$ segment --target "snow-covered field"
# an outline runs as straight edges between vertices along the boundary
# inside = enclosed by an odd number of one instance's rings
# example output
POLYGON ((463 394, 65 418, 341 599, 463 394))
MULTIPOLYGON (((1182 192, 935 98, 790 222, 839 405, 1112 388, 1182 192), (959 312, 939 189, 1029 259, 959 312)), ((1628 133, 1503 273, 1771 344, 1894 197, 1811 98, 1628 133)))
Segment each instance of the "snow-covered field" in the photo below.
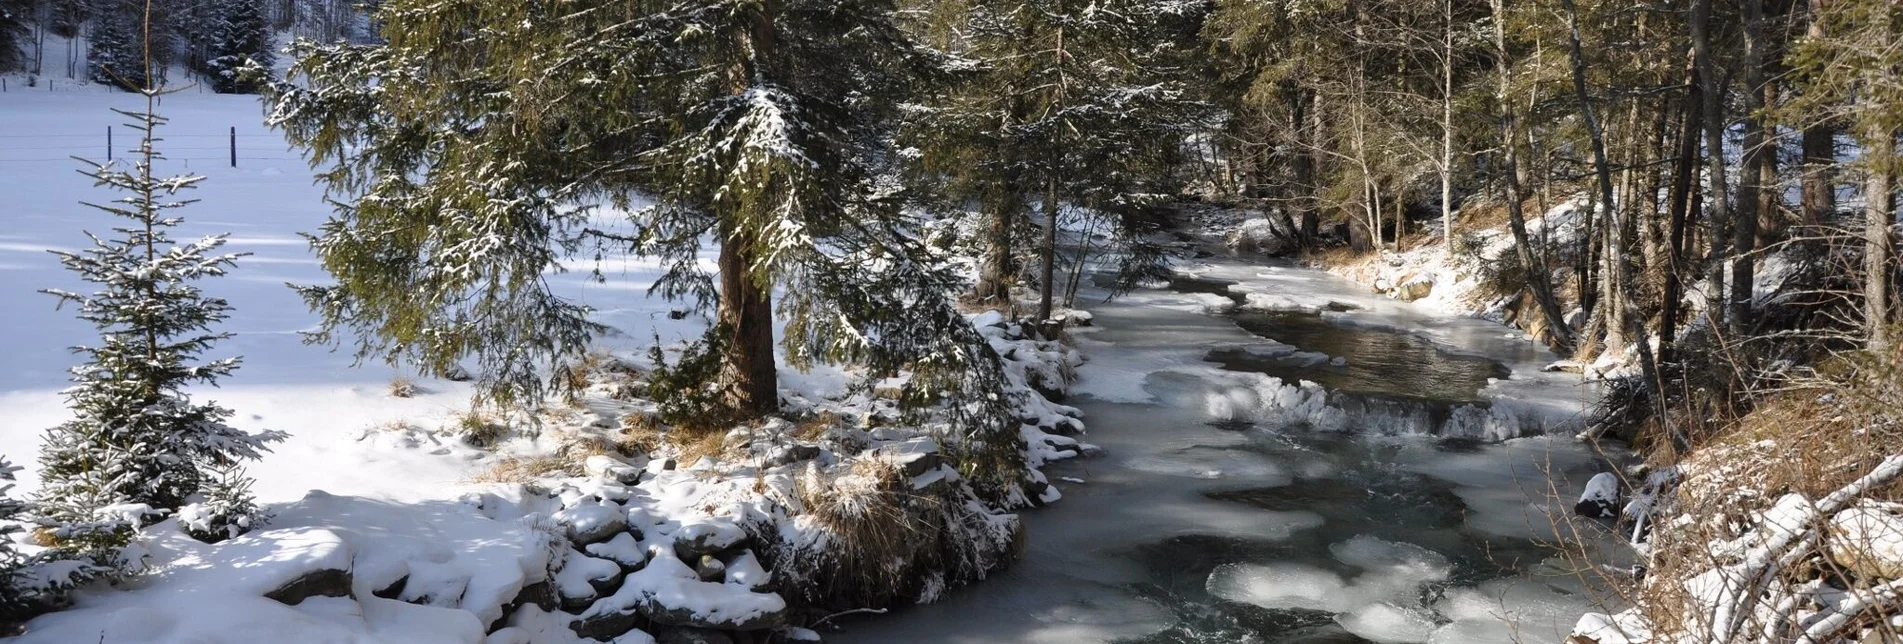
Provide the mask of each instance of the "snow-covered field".
MULTIPOLYGON (((389 450, 374 440, 360 440, 367 429, 400 421, 429 427, 468 409, 469 388, 460 383, 418 379, 419 393, 410 399, 388 396, 391 379, 416 375, 377 362, 354 368, 350 352, 305 345, 299 332, 312 328, 316 319, 285 283, 318 283, 327 279, 299 233, 316 229, 330 212, 305 163, 262 123, 263 111, 255 97, 183 93, 166 96, 160 109, 170 120, 159 147, 170 159, 160 172, 202 174, 209 178, 190 196, 201 201, 177 212, 187 220, 178 237, 230 233, 229 251, 249 253, 227 277, 206 283, 208 294, 230 300, 236 312, 223 329, 237 334, 214 354, 242 355, 244 365, 221 389, 198 392, 238 411, 234 425, 247 431, 280 430, 293 436, 251 469, 262 501, 293 501, 309 489, 410 500, 441 496, 483 465, 475 454, 445 444, 449 459, 433 450, 389 450), (235 169, 227 160, 231 128, 236 128, 240 159, 235 169)), ((0 231, 0 299, 8 312, 0 324, 0 347, 6 366, 0 376, 0 450, 23 466, 21 490, 32 490, 39 433, 67 417, 58 393, 66 384, 65 369, 76 361, 66 348, 94 337, 92 329, 60 310, 39 289, 81 287, 46 250, 83 246, 85 230, 104 230, 112 218, 76 202, 118 197, 94 188, 69 155, 102 160, 107 129, 126 120, 109 110, 141 108, 144 102, 130 94, 11 91, 0 96, 0 185, 6 224, 0 231)), ((567 295, 602 310, 600 318, 642 340, 656 327, 666 341, 697 333, 698 320, 670 321, 665 302, 644 296, 655 271, 651 265, 631 261, 604 268, 606 283, 593 283, 583 271, 551 277, 567 295)), ((122 149, 135 144, 128 128, 118 126, 113 143, 122 149)))

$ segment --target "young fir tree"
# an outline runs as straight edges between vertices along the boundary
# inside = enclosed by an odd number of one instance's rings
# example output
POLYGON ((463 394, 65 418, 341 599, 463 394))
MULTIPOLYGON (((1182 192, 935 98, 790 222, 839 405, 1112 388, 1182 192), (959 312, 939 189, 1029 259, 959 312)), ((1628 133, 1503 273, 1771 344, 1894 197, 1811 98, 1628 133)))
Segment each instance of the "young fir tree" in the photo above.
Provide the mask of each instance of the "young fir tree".
POLYGON ((224 0, 217 3, 204 52, 204 73, 208 76, 212 89, 219 93, 250 93, 258 90, 257 82, 244 76, 239 70, 252 63, 263 69, 270 69, 275 61, 270 33, 260 0, 224 0))
MULTIPOLYGON (((929 108, 912 113, 913 135, 925 150, 929 169, 953 177, 952 186, 986 211, 986 251, 974 297, 981 302, 1007 306, 1019 271, 1013 265, 1032 203, 1043 216, 1043 239, 1039 245, 1040 320, 1050 318, 1055 288, 1057 214, 1061 202, 1127 217, 1158 196, 1156 182, 1200 117, 1199 105, 1187 99, 1177 41, 1193 40, 1201 7, 1174 0, 1116 0, 1108 3, 1067 0, 1016 0, 970 5, 969 13, 954 18, 960 55, 976 71, 929 108)), ((1149 275, 1161 268, 1154 253, 1131 255, 1149 275)))
MULTIPOLYGON (((93 247, 78 252, 56 251, 65 267, 99 288, 90 295, 47 289, 100 331, 98 343, 74 348, 88 359, 71 370, 73 385, 65 393, 75 418, 48 430, 40 457, 43 484, 39 493, 40 517, 57 526, 54 536, 64 543, 105 547, 121 544, 142 519, 179 509, 217 486, 206 471, 257 457, 280 433, 247 434, 224 423, 232 412, 214 404, 193 402, 183 389, 190 384, 214 384, 238 366, 237 357, 202 361, 198 357, 231 334, 210 331, 231 309, 224 300, 206 295, 194 284, 198 279, 223 275, 240 255, 214 254, 225 242, 223 235, 176 244, 167 232, 182 221, 165 213, 191 203, 173 198, 204 179, 198 176, 155 177, 157 129, 165 120, 153 111, 159 90, 147 86, 145 112, 122 112, 141 135, 131 171, 96 164, 88 173, 100 185, 128 194, 104 205, 86 204, 120 219, 112 238, 89 234, 93 247)), ((237 516, 224 523, 249 521, 237 516)))
MULTIPOLYGON (((774 327, 776 313, 785 322, 782 347, 792 367, 835 361, 858 364, 875 377, 912 369, 907 401, 919 408, 938 401, 973 444, 1015 454, 1016 427, 996 356, 949 300, 960 283, 918 240, 891 177, 893 113, 920 77, 934 72, 940 60, 901 32, 890 0, 705 0, 678 2, 585 0, 557 5, 490 0, 449 3, 390 0, 375 15, 389 43, 373 46, 298 44, 291 79, 272 85, 275 124, 310 152, 340 206, 313 245, 337 284, 303 289, 329 330, 349 330, 362 341, 360 357, 406 358, 427 371, 443 372, 465 356, 477 356, 486 392, 498 403, 534 403, 547 388, 537 364, 578 354, 595 331, 585 308, 552 293, 543 276, 577 253, 629 252, 662 259, 667 269, 654 291, 718 309, 704 348, 719 358, 718 401, 705 424, 773 412, 778 405, 774 327), (624 231, 603 230, 593 217, 604 203, 632 213, 624 231), (697 259, 707 240, 718 244, 717 272, 709 273, 697 259), (637 192, 653 201, 634 208, 637 192)), ((1000 477, 1015 470, 1001 457, 986 460, 1000 477)))

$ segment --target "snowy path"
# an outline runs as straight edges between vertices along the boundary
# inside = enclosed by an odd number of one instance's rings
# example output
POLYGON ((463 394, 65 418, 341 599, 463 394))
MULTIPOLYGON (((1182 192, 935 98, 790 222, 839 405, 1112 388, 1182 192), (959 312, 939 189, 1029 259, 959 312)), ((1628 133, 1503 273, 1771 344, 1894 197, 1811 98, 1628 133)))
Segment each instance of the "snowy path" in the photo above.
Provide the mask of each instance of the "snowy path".
MULTIPOLYGON (((1507 642, 1516 628, 1528 642, 1559 642, 1584 606, 1575 584, 1541 562, 1548 554, 1530 541, 1554 536, 1546 514, 1570 507, 1546 494, 1549 470, 1560 490, 1574 489, 1599 466, 1585 448, 1565 438, 1533 437, 1496 443, 1403 434, 1409 425, 1348 423, 1327 430, 1297 415, 1316 408, 1265 410, 1280 387, 1260 375, 1225 371, 1203 359, 1211 348, 1273 346, 1222 314, 1233 298, 1205 293, 1147 289, 1092 309, 1099 328, 1076 334, 1091 361, 1080 369, 1076 404, 1087 413, 1091 440, 1108 450, 1104 458, 1055 466, 1048 472, 1065 493, 1064 501, 1026 515, 1030 543, 1021 562, 998 577, 934 604, 851 621, 835 642, 1507 642)), ((1510 367, 1513 377, 1484 388, 1482 398, 1562 426, 1579 412, 1587 395, 1576 377, 1537 372, 1552 355, 1494 324, 1421 312, 1319 271, 1218 259, 1182 267, 1194 276, 1232 281, 1261 306, 1351 310, 1327 315, 1345 329, 1388 333, 1399 329, 1449 353, 1490 358, 1510 367)))

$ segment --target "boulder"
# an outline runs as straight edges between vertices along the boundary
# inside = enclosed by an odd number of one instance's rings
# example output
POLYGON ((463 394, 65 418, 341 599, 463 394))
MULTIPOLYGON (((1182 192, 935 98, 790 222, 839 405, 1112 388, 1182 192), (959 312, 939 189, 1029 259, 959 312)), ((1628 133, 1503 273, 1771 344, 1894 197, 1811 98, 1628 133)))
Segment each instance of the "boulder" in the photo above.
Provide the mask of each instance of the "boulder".
POLYGON ((612 503, 602 502, 589 502, 570 507, 555 513, 552 518, 563 526, 571 543, 582 546, 607 541, 616 534, 626 532, 628 528, 626 516, 621 507, 612 503))
POLYGON ((1601 472, 1590 479, 1575 506, 1574 510, 1576 514, 1589 518, 1606 519, 1614 518, 1617 514, 1619 494, 1619 480, 1616 474, 1608 472, 1601 472))
POLYGON ((936 469, 942 464, 942 459, 939 455, 939 444, 931 438, 920 437, 895 442, 880 446, 874 452, 876 456, 887 459, 899 467, 907 477, 917 477, 936 469))
POLYGON ((1903 579, 1903 504, 1866 501, 1832 516, 1828 529, 1830 538, 1828 550, 1833 561, 1866 582, 1876 582, 1903 579))
POLYGON ((648 557, 647 551, 641 548, 635 535, 631 532, 624 532, 607 541, 588 545, 583 548, 590 556, 597 557, 615 562, 625 571, 639 570, 646 562, 648 557))
POLYGON ((1427 297, 1431 292, 1434 286, 1434 282, 1431 276, 1414 273, 1403 277, 1391 292, 1394 298, 1404 301, 1411 302, 1427 297))
POLYGON ((294 578, 275 589, 265 593, 265 597, 287 605, 294 606, 311 597, 319 596, 334 597, 349 597, 353 581, 352 573, 348 570, 326 568, 309 571, 294 578))
POLYGON ((569 627, 578 637, 607 641, 634 630, 641 618, 640 613, 630 610, 628 611, 592 611, 570 622, 569 627))
POLYGON ((562 568, 555 576, 555 584, 563 610, 578 611, 586 609, 600 597, 615 591, 624 578, 624 573, 620 565, 611 560, 587 556, 579 552, 570 551, 562 568))
POLYGON ((714 555, 745 544, 746 533, 732 523, 718 522, 687 524, 674 533, 673 551, 682 562, 699 562, 704 555, 714 555))
POLYGON ((734 644, 734 639, 726 633, 714 630, 690 627, 675 627, 657 630, 656 644, 734 644))
POLYGON ((629 486, 638 484, 643 473, 641 469, 632 466, 606 455, 599 454, 588 457, 584 462, 584 471, 588 476, 629 486))

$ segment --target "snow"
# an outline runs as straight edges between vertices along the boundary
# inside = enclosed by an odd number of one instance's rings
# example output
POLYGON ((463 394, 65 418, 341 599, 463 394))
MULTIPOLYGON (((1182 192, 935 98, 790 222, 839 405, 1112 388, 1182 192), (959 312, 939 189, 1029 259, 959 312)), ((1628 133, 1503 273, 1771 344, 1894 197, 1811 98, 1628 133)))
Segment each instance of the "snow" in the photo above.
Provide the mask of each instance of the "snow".
POLYGON ((698 619, 713 623, 748 623, 785 610, 785 602, 777 595, 768 593, 736 592, 733 587, 722 583, 700 581, 690 567, 670 555, 661 555, 654 558, 645 568, 630 575, 617 593, 599 601, 582 614, 583 618, 614 612, 628 612, 645 602, 654 602, 691 613, 698 619))
POLYGON ((74 609, 47 614, 31 622, 20 644, 90 641, 244 643, 271 632, 274 642, 482 642, 485 624, 502 616, 502 608, 526 584, 545 578, 547 563, 546 538, 533 525, 487 518, 473 505, 452 501, 415 505, 314 493, 301 501, 279 506, 270 527, 216 545, 197 542, 168 521, 148 529, 149 573, 134 580, 130 592, 82 593, 74 609), (262 595, 317 569, 351 571, 354 597, 319 597, 288 607, 262 595), (407 576, 404 595, 424 594, 434 598, 424 605, 375 597, 371 593, 407 576))
MULTIPOLYGON (((258 498, 275 516, 262 531, 212 546, 161 530, 152 535, 156 573, 121 588, 82 591, 77 609, 46 615, 31 623, 25 642, 122 641, 187 642, 482 642, 486 627, 506 624, 489 641, 563 644, 576 640, 567 615, 530 607, 504 611, 525 588, 546 580, 574 591, 614 567, 644 567, 594 609, 621 610, 643 602, 711 620, 744 620, 774 616, 786 606, 778 595, 756 591, 777 581, 743 544, 742 521, 783 522, 769 507, 791 496, 787 472, 708 460, 693 469, 674 469, 670 460, 594 455, 579 463, 588 477, 543 487, 478 482, 505 459, 559 455, 577 442, 612 437, 623 414, 653 409, 608 398, 598 382, 586 403, 530 417, 494 418, 514 430, 494 450, 471 447, 455 431, 473 392, 468 384, 419 377, 401 365, 357 364, 350 355, 303 344, 316 319, 285 284, 329 281, 297 233, 317 229, 331 212, 307 170, 261 122, 255 97, 184 94, 166 95, 162 173, 190 171, 207 175, 177 237, 184 239, 231 231, 229 251, 248 252, 228 276, 204 283, 208 295, 228 299, 235 311, 212 357, 242 354, 245 362, 224 387, 189 392, 235 410, 231 425, 245 431, 279 430, 290 437, 249 468, 258 498), (261 596, 286 576, 333 563, 353 574, 349 597, 313 597, 291 608, 261 596), (674 553, 685 545, 717 552, 727 564, 724 580, 703 583, 674 553), (603 532, 602 542, 563 548, 564 531, 603 532), (238 168, 222 156, 232 126, 240 143, 238 168), (393 379, 413 381, 410 396, 391 395, 393 379), (395 588, 396 600, 374 595, 395 588)), ((34 461, 42 431, 69 418, 62 399, 69 346, 90 338, 90 330, 36 290, 77 286, 44 251, 83 243, 82 229, 110 225, 75 202, 96 193, 63 157, 103 153, 105 129, 122 119, 107 108, 142 106, 130 94, 9 91, 1 95, 0 192, 9 196, 8 229, 0 238, 0 298, 15 304, 0 326, 9 367, 0 378, 0 451, 25 466, 14 494, 29 495, 38 485, 34 461)), ((697 337, 708 321, 644 294, 662 271, 656 260, 580 258, 546 277, 561 294, 596 310, 595 320, 618 330, 598 347, 627 359, 657 335, 665 345, 697 337)), ((807 373, 781 372, 783 392, 795 408, 895 419, 890 403, 851 389, 852 375, 824 366, 807 373)), ((1037 381, 1060 388, 1081 359, 1075 351, 1001 325, 981 329, 994 348, 1009 355, 1007 377, 1018 386, 1037 381)), ((1083 428, 1076 409, 1030 395, 1016 412, 1033 465, 1075 457, 1090 447, 1055 431, 1083 428)), ((938 449, 925 428, 884 427, 894 457, 918 460, 938 449)), ((937 468, 942 479, 964 486, 954 469, 937 468)), ((637 629, 616 641, 652 641, 637 629)), ((831 466, 843 456, 822 450, 821 460, 831 466)), ((990 520, 1015 526, 1015 516, 1000 514, 990 520)), ((714 248, 698 260, 712 271, 714 248)), ((1042 500, 1061 496, 1050 486, 1042 500)))

